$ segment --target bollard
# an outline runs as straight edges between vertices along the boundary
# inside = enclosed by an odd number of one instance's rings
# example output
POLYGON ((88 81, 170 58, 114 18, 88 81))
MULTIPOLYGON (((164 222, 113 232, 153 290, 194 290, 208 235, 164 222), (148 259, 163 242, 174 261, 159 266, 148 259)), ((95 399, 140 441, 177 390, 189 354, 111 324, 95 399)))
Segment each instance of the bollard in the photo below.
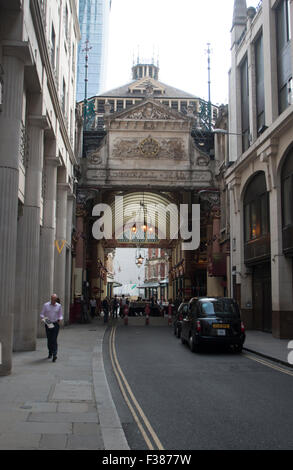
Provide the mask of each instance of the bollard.
POLYGON ((128 323, 128 316, 129 310, 127 305, 125 305, 124 310, 124 325, 126 325, 127 327, 128 323))
POLYGON ((170 303, 168 306, 168 326, 171 326, 172 324, 172 306, 170 303))
POLYGON ((150 308, 148 304, 147 304, 145 308, 146 319, 146 323, 144 324, 149 325, 149 320, 150 308))

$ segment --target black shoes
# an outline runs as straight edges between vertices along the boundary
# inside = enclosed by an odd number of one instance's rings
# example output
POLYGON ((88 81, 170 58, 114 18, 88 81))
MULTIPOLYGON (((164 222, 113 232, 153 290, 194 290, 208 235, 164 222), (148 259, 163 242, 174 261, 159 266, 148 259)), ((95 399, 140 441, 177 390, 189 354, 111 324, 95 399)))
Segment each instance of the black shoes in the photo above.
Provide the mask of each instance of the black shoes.
POLYGON ((56 362, 57 358, 57 356, 53 356, 52 362, 56 362))
POLYGON ((52 354, 49 354, 48 357, 48 359, 51 359, 52 358, 52 354))

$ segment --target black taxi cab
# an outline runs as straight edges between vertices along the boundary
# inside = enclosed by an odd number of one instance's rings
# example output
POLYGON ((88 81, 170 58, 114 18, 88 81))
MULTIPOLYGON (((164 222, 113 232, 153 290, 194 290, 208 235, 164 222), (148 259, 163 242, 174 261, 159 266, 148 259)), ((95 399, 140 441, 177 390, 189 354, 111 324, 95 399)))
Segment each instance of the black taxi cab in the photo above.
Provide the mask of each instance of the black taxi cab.
POLYGON ((182 343, 188 344, 192 352, 198 352, 203 344, 225 345, 230 346, 236 351, 241 352, 245 339, 245 328, 240 316, 240 311, 237 303, 233 298, 219 297, 203 297, 191 299, 189 303, 189 308, 182 321, 181 336, 182 343))

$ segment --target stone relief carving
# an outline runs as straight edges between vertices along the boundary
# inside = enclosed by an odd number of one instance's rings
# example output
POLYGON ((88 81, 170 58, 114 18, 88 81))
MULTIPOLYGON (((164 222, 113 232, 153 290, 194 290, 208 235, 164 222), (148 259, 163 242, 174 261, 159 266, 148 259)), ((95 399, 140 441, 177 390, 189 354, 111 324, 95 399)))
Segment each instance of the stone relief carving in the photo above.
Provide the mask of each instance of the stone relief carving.
POLYGON ((187 154, 183 139, 174 138, 166 139, 155 139, 150 135, 142 141, 138 141, 138 139, 116 139, 114 143, 112 155, 113 158, 118 158, 122 159, 129 158, 141 158, 144 156, 151 158, 151 157, 166 158, 177 160, 181 160, 187 158, 187 154))
POLYGON ((196 163, 199 166, 207 166, 209 165, 209 161, 210 161, 209 157, 204 155, 201 155, 197 158, 196 163))
POLYGON ((89 163, 92 164, 97 165, 101 165, 103 162, 103 160, 99 150, 96 150, 90 154, 87 158, 89 163))
POLYGON ((176 117, 154 106, 153 105, 152 103, 148 103, 146 106, 141 109, 133 111, 133 112, 125 116, 125 119, 146 120, 176 120, 176 117))

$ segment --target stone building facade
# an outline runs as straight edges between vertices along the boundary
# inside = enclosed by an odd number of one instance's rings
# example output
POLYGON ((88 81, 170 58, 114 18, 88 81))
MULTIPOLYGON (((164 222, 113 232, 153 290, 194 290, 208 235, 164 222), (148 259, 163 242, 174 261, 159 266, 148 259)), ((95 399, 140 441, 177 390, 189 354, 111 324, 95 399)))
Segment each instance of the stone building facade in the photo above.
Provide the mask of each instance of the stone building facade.
POLYGON ((79 3, 74 0, 17 0, 0 2, 0 60, 1 68, 0 151, 0 224, 1 228, 0 247, 0 293, 1 298, 0 317, 1 321, 0 336, 2 351, 1 375, 10 374, 13 351, 33 350, 36 346, 37 333, 44 334, 44 330, 38 328, 40 310, 44 302, 49 300, 53 290, 60 297, 67 322, 70 302, 71 256, 71 237, 73 216, 76 154, 80 147, 80 138, 76 140, 76 110, 75 99, 76 79, 75 75, 77 46, 80 36, 77 12, 79 3))
POLYGON ((293 334, 293 157, 293 127, 292 85, 293 45, 291 35, 293 24, 293 6, 291 0, 262 0, 257 9, 247 8, 246 0, 235 0, 233 23, 231 34, 232 67, 230 74, 229 122, 229 159, 234 163, 226 172, 226 181, 230 195, 230 219, 232 291, 240 303, 247 327, 269 332, 279 338, 292 338, 293 334))
POLYGON ((107 274, 105 251, 111 248, 122 247, 145 248, 167 252, 168 293, 165 287, 165 298, 190 297, 196 295, 223 295, 225 291, 226 271, 221 267, 226 261, 226 252, 222 254, 222 250, 218 240, 220 228, 220 204, 218 183, 215 177, 217 163, 214 154, 214 135, 212 131, 218 116, 218 107, 195 96, 160 82, 158 66, 153 63, 143 63, 139 61, 132 68, 132 82, 88 100, 86 109, 81 101, 80 107, 85 119, 83 157, 80 162, 80 177, 77 196, 77 224, 80 235, 77 244, 74 290, 77 296, 88 286, 90 290, 86 295, 91 295, 95 290, 102 298, 106 291, 107 274), (174 215, 181 204, 188 205, 190 222, 192 205, 200 205, 200 243, 196 250, 182 250, 182 239, 144 239, 149 229, 155 233, 155 221, 164 220, 164 209, 171 204, 174 215), (123 197, 124 207, 133 208, 138 207, 137 212, 143 215, 148 205, 156 205, 161 208, 150 210, 148 226, 139 238, 137 229, 131 239, 125 241, 122 227, 127 218, 123 218, 123 207, 115 207, 115 197, 123 197), (109 240, 94 240, 91 227, 96 219, 94 207, 101 202, 111 206, 114 221, 120 224, 121 233, 109 240))

